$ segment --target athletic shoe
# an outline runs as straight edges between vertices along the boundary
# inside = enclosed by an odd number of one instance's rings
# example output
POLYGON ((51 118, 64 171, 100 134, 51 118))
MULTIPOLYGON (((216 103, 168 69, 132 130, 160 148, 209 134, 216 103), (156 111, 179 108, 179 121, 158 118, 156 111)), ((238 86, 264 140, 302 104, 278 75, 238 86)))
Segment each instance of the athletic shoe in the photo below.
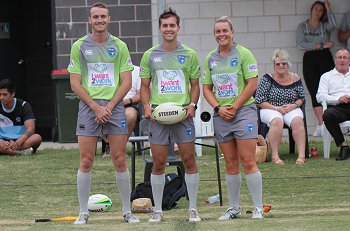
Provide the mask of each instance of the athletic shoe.
POLYGON ((313 134, 313 137, 319 137, 323 135, 323 126, 321 125, 317 125, 317 126, 313 134))
POLYGON ((192 222, 197 222, 201 221, 201 218, 200 218, 197 210, 195 209, 190 209, 188 214, 189 216, 189 221, 192 222))
POLYGON ((164 220, 163 213, 160 211, 155 211, 149 220, 149 222, 160 222, 164 220))
POLYGON ((87 213, 80 213, 78 217, 74 222, 75 225, 82 225, 87 224, 89 216, 89 214, 87 213))
POLYGON ((129 211, 129 212, 124 213, 123 216, 125 222, 128 223, 137 223, 141 221, 137 218, 129 211))
POLYGON ((228 208, 224 215, 220 216, 218 219, 218 220, 223 221, 231 219, 239 218, 243 217, 242 216, 240 208, 237 210, 232 207, 228 208))
POLYGON ((27 148, 29 149, 25 149, 18 152, 20 155, 28 155, 33 154, 33 148, 27 148))
POLYGON ((256 207, 253 212, 252 219, 260 219, 264 218, 263 213, 263 212, 262 208, 256 207))
POLYGON ((346 134, 348 136, 350 136, 350 128, 348 128, 348 130, 346 134))

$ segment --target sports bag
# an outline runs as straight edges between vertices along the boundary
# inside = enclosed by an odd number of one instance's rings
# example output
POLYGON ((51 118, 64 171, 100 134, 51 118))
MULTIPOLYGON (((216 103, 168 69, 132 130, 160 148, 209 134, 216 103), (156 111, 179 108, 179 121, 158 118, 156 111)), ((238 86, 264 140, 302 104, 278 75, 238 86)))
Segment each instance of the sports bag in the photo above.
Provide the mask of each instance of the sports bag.
MULTIPOLYGON (((173 208, 178 204, 176 203, 180 198, 185 196, 187 191, 186 186, 181 177, 174 173, 170 173, 165 175, 165 184, 163 193, 162 208, 164 210, 169 210, 173 208)), ((150 198, 152 202, 153 207, 154 205, 154 201, 153 199, 151 183, 149 182, 145 182, 137 185, 135 189, 131 192, 131 203, 134 199, 141 198, 150 198)))

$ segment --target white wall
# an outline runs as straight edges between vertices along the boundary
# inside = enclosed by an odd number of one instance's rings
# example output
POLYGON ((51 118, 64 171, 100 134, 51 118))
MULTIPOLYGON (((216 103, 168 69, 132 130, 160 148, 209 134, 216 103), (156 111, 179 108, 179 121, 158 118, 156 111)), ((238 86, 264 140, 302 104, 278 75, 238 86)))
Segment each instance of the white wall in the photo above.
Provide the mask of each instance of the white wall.
MULTIPOLYGON (((299 73, 302 77, 302 60, 303 52, 296 47, 296 29, 299 23, 309 18, 310 12, 310 8, 314 0, 210 0, 158 0, 164 2, 166 7, 173 7, 181 18, 179 40, 197 51, 201 64, 203 64, 206 54, 217 45, 213 36, 213 25, 217 17, 225 15, 229 16, 232 20, 235 32, 234 40, 244 46, 250 49, 257 58, 260 76, 272 71, 272 67, 270 59, 272 51, 277 48, 282 48, 287 50, 291 56, 292 65, 291 70, 299 73)), ((338 26, 340 25, 343 13, 350 9, 350 0, 331 0, 331 8, 336 17, 338 26)), ((158 43, 158 21, 157 0, 152 1, 152 12, 153 40, 154 44, 158 43)), ((309 128, 309 133, 312 133, 316 124, 311 105, 311 100, 307 98, 307 120, 309 128)), ((335 42, 336 46, 332 49, 332 53, 343 44, 338 43, 337 35, 338 31, 334 31, 331 36, 331 40, 335 42)), ((208 104, 204 103, 203 108, 207 110, 212 111, 208 104)), ((305 84, 304 87, 308 98, 308 93, 305 84)))

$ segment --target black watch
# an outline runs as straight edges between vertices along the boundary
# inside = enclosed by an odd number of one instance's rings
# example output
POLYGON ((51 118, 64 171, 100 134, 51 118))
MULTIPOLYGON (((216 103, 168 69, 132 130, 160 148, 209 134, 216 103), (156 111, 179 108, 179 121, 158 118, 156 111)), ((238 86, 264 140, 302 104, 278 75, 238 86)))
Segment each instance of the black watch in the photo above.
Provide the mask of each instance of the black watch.
POLYGON ((221 106, 219 105, 215 107, 214 106, 214 111, 215 113, 219 113, 219 110, 221 106))
POLYGON ((197 109, 197 105, 194 103, 190 103, 189 105, 193 107, 194 107, 195 111, 197 109))

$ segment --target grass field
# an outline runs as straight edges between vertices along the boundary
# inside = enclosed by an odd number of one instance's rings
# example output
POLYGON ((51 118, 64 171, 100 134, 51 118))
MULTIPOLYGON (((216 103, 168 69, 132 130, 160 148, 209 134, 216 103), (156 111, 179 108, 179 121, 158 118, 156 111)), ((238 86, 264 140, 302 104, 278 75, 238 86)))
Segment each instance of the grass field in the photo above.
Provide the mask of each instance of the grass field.
MULTIPOLYGON (((272 206, 272 210, 266 214, 264 220, 252 220, 248 214, 241 219, 232 220, 225 222, 220 222, 216 220, 227 209, 227 202, 224 166, 224 160, 220 161, 223 192, 224 206, 220 207, 219 203, 211 204, 202 203, 207 197, 218 193, 217 180, 214 150, 205 148, 203 156, 197 158, 200 174, 200 180, 198 200, 198 209, 203 220, 195 224, 187 222, 188 203, 185 198, 181 199, 175 209, 165 212, 166 221, 159 224, 151 224, 147 222, 150 214, 137 214, 142 223, 136 224, 124 224, 121 217, 119 198, 117 190, 111 161, 98 155, 95 162, 92 181, 92 194, 100 193, 108 195, 113 201, 113 206, 111 212, 101 213, 90 213, 89 225, 83 226, 75 226, 70 222, 33 223, 36 218, 52 218, 66 216, 76 216, 79 211, 78 202, 76 194, 76 176, 79 158, 78 149, 49 149, 39 150, 35 156, 20 156, 14 157, 0 156, 0 196, 1 200, 0 211, 0 230, 221 230, 336 230, 350 230, 350 177, 349 173, 350 161, 334 161, 338 152, 333 143, 330 160, 323 159, 322 143, 310 142, 310 147, 314 146, 318 148, 320 157, 307 160, 305 166, 298 166, 294 164, 296 156, 287 153, 288 144, 282 144, 282 157, 286 162, 285 166, 276 166, 268 162, 259 165, 263 178, 263 203, 272 206)), ((241 207, 243 212, 254 209, 247 189, 244 174, 242 174, 241 207)), ((143 182, 143 159, 138 155, 137 162, 136 183, 143 182)), ((176 171, 174 167, 168 167, 167 173, 176 171)), ((130 164, 131 160, 129 151, 128 160, 130 164)))

